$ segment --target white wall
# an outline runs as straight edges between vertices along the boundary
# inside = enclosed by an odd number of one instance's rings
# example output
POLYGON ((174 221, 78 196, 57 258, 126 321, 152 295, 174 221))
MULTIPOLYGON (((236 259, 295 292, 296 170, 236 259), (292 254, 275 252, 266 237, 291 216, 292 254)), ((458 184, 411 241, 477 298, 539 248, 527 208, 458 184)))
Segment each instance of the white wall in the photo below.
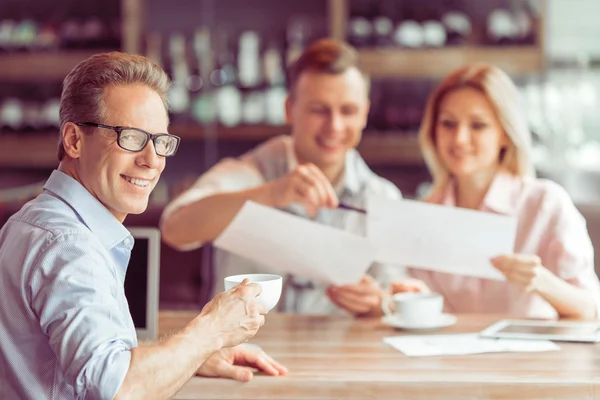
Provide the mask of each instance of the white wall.
POLYGON ((583 53, 595 58, 600 57, 600 0, 540 0, 547 1, 547 24, 546 28, 547 36, 547 47, 550 58, 556 58, 571 57, 583 53))

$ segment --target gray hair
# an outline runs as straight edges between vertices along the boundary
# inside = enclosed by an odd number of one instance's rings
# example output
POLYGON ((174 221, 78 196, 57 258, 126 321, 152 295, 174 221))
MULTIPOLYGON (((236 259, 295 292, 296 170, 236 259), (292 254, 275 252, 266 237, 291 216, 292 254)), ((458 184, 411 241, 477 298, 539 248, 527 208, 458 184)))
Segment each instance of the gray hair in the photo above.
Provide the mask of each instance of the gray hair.
POLYGON ((66 154, 63 146, 62 131, 67 122, 92 122, 101 123, 106 119, 104 99, 104 88, 111 86, 137 84, 146 85, 157 93, 163 102, 166 111, 168 112, 168 91, 170 84, 167 74, 158 66, 144 56, 117 52, 108 52, 94 55, 79 63, 66 77, 63 82, 60 106, 60 136, 58 146, 58 161, 62 160, 66 154))

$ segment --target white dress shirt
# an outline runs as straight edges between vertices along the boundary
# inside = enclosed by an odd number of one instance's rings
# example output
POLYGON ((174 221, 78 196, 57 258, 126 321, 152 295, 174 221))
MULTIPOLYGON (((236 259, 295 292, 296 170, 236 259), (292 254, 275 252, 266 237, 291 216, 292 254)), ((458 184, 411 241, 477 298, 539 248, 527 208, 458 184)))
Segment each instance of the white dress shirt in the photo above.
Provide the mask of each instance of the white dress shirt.
MULTIPOLYGON (((164 218, 180 208, 217 193, 240 191, 255 187, 282 177, 296 168, 297 162, 293 149, 293 139, 288 136, 279 136, 269 140, 236 159, 224 159, 200 177, 193 186, 167 206, 163 214, 164 218)), ((347 152, 343 177, 335 188, 340 202, 356 207, 365 208, 368 195, 374 195, 400 200, 401 194, 395 185, 371 171, 357 151, 353 149, 347 152)), ((329 314, 339 312, 336 306, 331 303, 324 292, 325 286, 294 276, 285 278, 284 291, 278 307, 279 311, 309 314, 329 314)), ((213 294, 223 291, 223 278, 230 275, 269 272, 268 268, 226 251, 216 249, 213 261, 213 294)), ((321 208, 313 220, 364 236, 366 228, 366 215, 348 210, 321 208)), ((405 276, 403 267, 389 266, 375 263, 368 272, 384 286, 405 276)), ((292 205, 284 210, 299 216, 310 218, 303 207, 292 205)), ((200 241, 180 249, 189 250, 203 246, 200 241)))

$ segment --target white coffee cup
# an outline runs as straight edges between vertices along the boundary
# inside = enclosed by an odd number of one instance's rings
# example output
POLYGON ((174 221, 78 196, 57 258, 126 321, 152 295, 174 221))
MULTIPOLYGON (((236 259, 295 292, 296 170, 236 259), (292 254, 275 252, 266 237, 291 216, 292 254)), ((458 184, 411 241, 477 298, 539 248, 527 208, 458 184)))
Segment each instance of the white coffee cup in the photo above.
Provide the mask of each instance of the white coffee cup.
POLYGON ((394 315, 406 324, 413 325, 432 325, 438 322, 443 314, 443 304, 444 306, 443 296, 437 293, 419 293, 407 292, 405 293, 398 293, 383 299, 381 304, 383 312, 387 315, 394 315))
POLYGON ((240 275, 235 275, 224 278, 224 286, 226 291, 240 284, 246 277, 250 283, 256 283, 260 285, 262 290, 260 295, 256 299, 265 303, 269 312, 277 304, 280 298, 282 290, 282 276, 271 274, 242 274, 240 275))

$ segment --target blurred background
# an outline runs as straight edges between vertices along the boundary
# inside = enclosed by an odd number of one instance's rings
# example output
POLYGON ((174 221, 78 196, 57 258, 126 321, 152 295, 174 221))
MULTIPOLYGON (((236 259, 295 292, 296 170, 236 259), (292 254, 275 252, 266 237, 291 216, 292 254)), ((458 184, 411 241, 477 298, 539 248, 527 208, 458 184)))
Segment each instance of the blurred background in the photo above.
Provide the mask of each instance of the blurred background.
MULTIPOLYGON (((361 67, 372 78, 371 112, 359 151, 373 170, 396 184, 406 197, 417 197, 430 178, 419 151, 416 136, 427 96, 441 78, 456 67, 477 62, 493 63, 508 72, 518 85, 534 137, 534 154, 538 173, 564 185, 588 221, 590 236, 600 246, 600 163, 600 24, 600 0, 589 0, 263 0, 0 0, 0 225, 25 201, 36 195, 57 162, 58 114, 62 78, 80 61, 97 52, 116 50, 145 54, 161 65, 174 80, 170 95, 172 112, 170 132, 183 138, 179 152, 169 163, 144 215, 128 217, 128 226, 156 226, 164 205, 224 156, 236 156, 269 138, 290 131, 284 124, 285 68, 312 40, 328 36, 346 40, 359 49, 361 67)), ((211 259, 200 250, 183 254, 163 246, 161 276, 161 307, 198 307, 205 301, 204 284, 211 259)))

